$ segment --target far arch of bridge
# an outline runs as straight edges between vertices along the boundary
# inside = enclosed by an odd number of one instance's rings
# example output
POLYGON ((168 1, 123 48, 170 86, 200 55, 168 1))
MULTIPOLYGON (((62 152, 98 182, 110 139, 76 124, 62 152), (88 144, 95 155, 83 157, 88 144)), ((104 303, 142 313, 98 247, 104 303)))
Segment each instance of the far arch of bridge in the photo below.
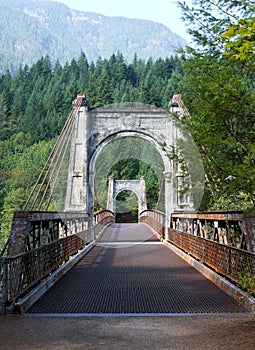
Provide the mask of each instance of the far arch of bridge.
POLYGON ((124 187, 120 189, 116 192, 115 197, 114 199, 116 200, 119 194, 123 192, 123 191, 127 191, 131 192, 135 194, 138 200, 138 195, 137 191, 130 186, 125 186, 127 187, 124 187))
POLYGON ((145 180, 143 175, 138 181, 137 179, 131 180, 117 180, 110 176, 109 178, 108 187, 107 206, 106 210, 107 209, 111 211, 116 215, 116 201, 118 194, 119 194, 124 191, 129 191, 135 194, 137 198, 138 204, 138 214, 142 213, 143 211, 147 210, 146 189, 145 180))
MULTIPOLYGON (((133 193, 136 197, 136 199, 138 206, 138 216, 143 210, 141 209, 140 208, 140 203, 139 196, 136 190, 128 186, 126 187, 121 189, 116 192, 114 199, 115 203, 115 207, 114 209, 116 208, 116 212, 115 210, 112 211, 116 216, 117 210, 116 204, 117 198, 121 193, 125 191, 133 193)), ((144 209, 144 211, 145 210, 147 209, 144 209)), ((145 207, 147 208, 147 206, 145 207)))

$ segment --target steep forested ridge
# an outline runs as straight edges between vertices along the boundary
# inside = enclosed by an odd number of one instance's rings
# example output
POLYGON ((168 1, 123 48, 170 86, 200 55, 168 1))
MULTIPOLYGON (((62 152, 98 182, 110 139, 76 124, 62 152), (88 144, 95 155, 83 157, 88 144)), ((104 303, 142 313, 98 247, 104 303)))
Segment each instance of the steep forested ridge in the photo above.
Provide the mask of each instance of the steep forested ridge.
POLYGON ((53 63, 58 59, 63 64, 79 57, 81 52, 85 51, 89 62, 96 61, 99 57, 108 58, 114 53, 121 52, 130 62, 136 52, 142 59, 166 57, 174 53, 175 48, 179 48, 185 46, 185 40, 171 31, 164 25, 149 21, 119 17, 109 17, 93 13, 72 10, 58 2, 42 0, 0 0, 0 30, 1 36, 0 59, 0 75, 8 69, 13 73, 21 66, 34 64, 37 60, 48 55, 53 63))

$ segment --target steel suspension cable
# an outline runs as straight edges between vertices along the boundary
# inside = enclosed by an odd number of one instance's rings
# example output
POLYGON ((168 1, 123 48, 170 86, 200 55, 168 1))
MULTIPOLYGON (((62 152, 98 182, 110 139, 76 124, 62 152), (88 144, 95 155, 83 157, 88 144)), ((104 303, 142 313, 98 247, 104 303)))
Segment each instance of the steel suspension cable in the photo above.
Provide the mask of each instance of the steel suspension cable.
MULTIPOLYGON (((23 210, 26 210, 28 205, 36 190, 36 188, 40 182, 41 179, 45 170, 48 166, 48 165, 52 158, 52 156, 58 147, 58 145, 66 128, 69 123, 70 117, 71 114, 70 114, 60 134, 49 155, 40 174, 39 175, 35 184, 27 199, 27 200, 23 208, 23 210)), ((30 210, 32 210, 34 206, 34 201, 32 205, 30 208, 30 210)))
POLYGON ((72 110, 68 117, 62 130, 47 159, 42 170, 39 175, 36 182, 31 191, 23 208, 23 210, 27 210, 29 204, 33 196, 35 195, 34 201, 33 202, 29 210, 33 210, 42 188, 45 183, 49 170, 56 156, 57 152, 63 139, 70 128, 70 124, 71 125, 73 126, 73 122, 75 119, 78 113, 77 113, 81 105, 83 97, 81 96, 82 97, 77 97, 77 98, 74 105, 72 110), (36 194, 36 189, 42 178, 42 177, 44 178, 43 179, 39 189, 38 189, 36 194), (46 169, 47 169, 46 173, 44 177, 43 176, 43 173, 44 175, 46 169))
MULTIPOLYGON (((40 202, 37 208, 37 210, 41 210, 42 205, 47 194, 49 187, 52 183, 52 180, 55 174, 54 187, 51 190, 52 194, 49 196, 52 197, 53 191, 55 187, 58 178, 64 159, 68 146, 72 134, 73 126, 75 121, 75 117, 71 119, 70 127, 66 136, 61 145, 60 151, 58 148, 58 155, 45 188, 40 202), (60 159, 60 164, 58 165, 59 161, 60 159), (57 168, 57 172, 56 174, 56 170, 57 168)), ((47 210, 50 203, 49 199, 47 203, 46 210, 47 210)), ((48 174, 50 172, 51 168, 51 166, 48 170, 48 174)))
MULTIPOLYGON (((66 133, 68 132, 71 122, 72 118, 69 118, 69 122, 68 129, 65 129, 65 131, 62 136, 61 140, 57 143, 57 147, 56 147, 52 157, 48 166, 47 165, 47 170, 44 175, 43 179, 37 192, 33 202, 31 206, 31 210, 33 210, 35 206, 39 196, 41 193, 42 189, 45 184, 47 180, 48 175, 52 167, 52 165, 54 162, 57 154, 59 154, 59 149, 62 143, 66 133)), ((40 210, 38 207, 37 210, 40 210)))
POLYGON ((43 187, 46 183, 46 188, 44 189, 40 203, 38 207, 37 206, 37 210, 40 210, 43 202, 47 193, 50 183, 51 180, 54 175, 54 172, 56 168, 58 162, 61 155, 61 153, 65 144, 67 135, 69 135, 72 131, 73 123, 75 118, 75 114, 72 114, 70 118, 69 119, 69 123, 68 127, 63 134, 61 139, 54 153, 54 155, 46 172, 44 176, 44 178, 41 184, 36 196, 32 205, 33 209, 38 198, 41 193, 43 187), (49 179, 48 180, 48 176, 51 170, 52 170, 51 174, 49 179))
POLYGON ((54 191, 57 183, 58 177, 59 179, 60 170, 62 169, 62 165, 67 152, 69 143, 71 139, 72 133, 70 133, 67 141, 65 145, 65 147, 60 163, 56 174, 55 179, 51 188, 51 190, 46 207, 45 209, 48 210, 53 194, 54 191))

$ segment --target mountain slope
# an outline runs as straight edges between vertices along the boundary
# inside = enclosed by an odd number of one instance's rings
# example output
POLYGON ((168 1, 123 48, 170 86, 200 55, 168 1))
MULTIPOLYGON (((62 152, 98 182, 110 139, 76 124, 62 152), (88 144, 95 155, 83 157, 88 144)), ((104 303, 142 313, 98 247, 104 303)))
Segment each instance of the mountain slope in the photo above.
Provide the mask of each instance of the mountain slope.
POLYGON ((110 17, 88 12, 75 11, 58 2, 42 0, 8 0, 0 0, 0 36, 1 40, 0 57, 0 74, 9 69, 14 73, 20 65, 31 65, 43 56, 48 55, 54 63, 58 58, 62 64, 78 57, 83 50, 89 61, 95 61, 100 57, 107 58, 112 54, 120 51, 128 61, 131 61, 135 54, 144 59, 170 56, 176 49, 185 45, 185 40, 172 32, 164 25, 150 21, 124 18, 125 17, 110 17))

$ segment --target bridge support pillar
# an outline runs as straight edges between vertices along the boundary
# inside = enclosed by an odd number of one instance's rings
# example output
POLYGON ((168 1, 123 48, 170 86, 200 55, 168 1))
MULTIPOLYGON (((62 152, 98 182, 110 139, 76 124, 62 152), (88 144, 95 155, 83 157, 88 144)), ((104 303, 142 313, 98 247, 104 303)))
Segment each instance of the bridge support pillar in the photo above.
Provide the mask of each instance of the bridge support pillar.
POLYGON ((70 153, 68 177, 65 208, 65 211, 88 211, 87 204, 88 189, 89 185, 88 176, 87 164, 88 154, 87 144, 88 122, 88 113, 85 107, 80 107, 75 123, 73 133, 70 153))

